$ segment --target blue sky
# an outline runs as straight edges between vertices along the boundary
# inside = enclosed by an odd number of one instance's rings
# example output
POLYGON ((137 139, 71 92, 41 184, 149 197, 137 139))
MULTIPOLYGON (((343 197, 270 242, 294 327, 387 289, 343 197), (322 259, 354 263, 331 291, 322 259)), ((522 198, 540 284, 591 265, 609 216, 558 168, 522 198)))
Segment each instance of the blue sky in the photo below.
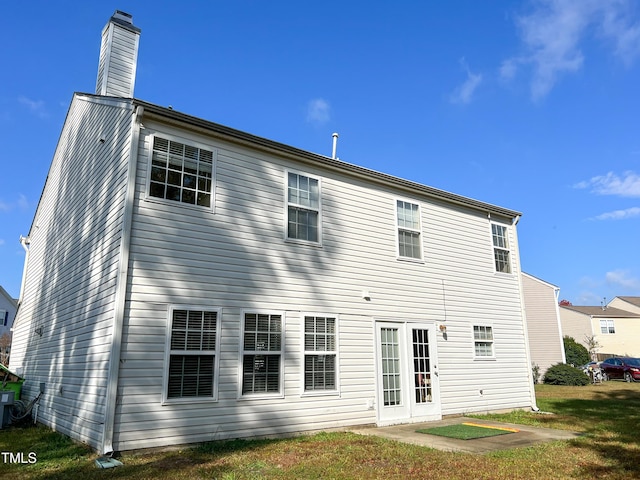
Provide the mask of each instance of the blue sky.
POLYGON ((560 296, 578 305, 597 305, 618 295, 640 295, 640 2, 633 0, 523 0, 480 2, 475 0, 374 2, 212 1, 157 1, 79 2, 38 0, 12 3, 10 12, 0 18, 0 140, 0 283, 11 295, 18 297, 24 257, 18 236, 27 235, 73 91, 94 93, 101 31, 116 8, 132 14, 134 24, 142 29, 135 97, 313 152, 331 155, 332 132, 340 133, 337 155, 341 160, 523 212, 518 228, 522 270, 560 287, 560 296))

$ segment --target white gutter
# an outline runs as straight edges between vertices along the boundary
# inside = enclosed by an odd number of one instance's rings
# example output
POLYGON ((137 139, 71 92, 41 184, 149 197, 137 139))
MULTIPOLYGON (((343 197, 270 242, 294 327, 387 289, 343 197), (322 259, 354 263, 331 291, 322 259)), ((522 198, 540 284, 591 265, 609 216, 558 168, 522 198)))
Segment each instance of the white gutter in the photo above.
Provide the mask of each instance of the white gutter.
POLYGON ((554 288, 555 298, 555 303, 556 317, 558 324, 558 329, 560 336, 560 342, 562 357, 562 362, 566 364, 566 353, 564 345, 564 337, 562 329, 561 319, 559 311, 559 300, 560 288, 554 288))
POLYGON ((144 112, 143 107, 139 106, 132 112, 131 131, 130 156, 128 170, 127 186, 122 224, 121 240, 118 263, 118 274, 116 287, 115 306, 113 321, 105 403, 105 416, 101 454, 108 454, 113 452, 113 440, 119 377, 119 370, 121 351, 121 346, 125 307, 131 233, 138 154, 139 136, 141 125, 141 119, 144 112))

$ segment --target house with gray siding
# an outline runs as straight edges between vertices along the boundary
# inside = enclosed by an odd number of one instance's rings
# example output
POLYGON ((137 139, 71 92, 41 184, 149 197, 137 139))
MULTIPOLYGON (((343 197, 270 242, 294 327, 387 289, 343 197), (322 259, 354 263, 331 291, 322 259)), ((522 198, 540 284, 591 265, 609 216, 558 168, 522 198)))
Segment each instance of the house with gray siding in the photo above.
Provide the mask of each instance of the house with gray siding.
POLYGON ((522 272, 523 295, 527 320, 528 334, 532 365, 538 367, 541 379, 549 367, 558 363, 565 363, 565 356, 562 327, 560 317, 558 302, 559 288, 532 275, 522 272))
POLYGON ((291 434, 358 425, 421 422, 464 413, 535 408, 517 233, 519 212, 458 195, 286 145, 133 98, 139 31, 128 14, 117 11, 104 28, 96 93, 74 93, 28 238, 29 249, 22 299, 15 325, 12 369, 26 378, 22 396, 32 400, 44 384, 37 420, 103 452, 192 443, 220 439, 291 434))

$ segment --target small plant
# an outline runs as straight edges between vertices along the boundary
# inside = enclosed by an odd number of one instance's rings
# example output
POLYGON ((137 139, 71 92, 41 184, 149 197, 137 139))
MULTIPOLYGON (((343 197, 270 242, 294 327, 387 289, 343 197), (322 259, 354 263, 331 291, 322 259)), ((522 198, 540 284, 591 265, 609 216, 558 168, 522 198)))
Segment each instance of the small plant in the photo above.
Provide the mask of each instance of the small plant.
POLYGON ((590 383, 589 378, 583 371, 570 365, 560 363, 552 366, 547 371, 543 380, 545 384, 555 385, 576 386, 584 386, 590 383))
POLYGON ((533 380, 534 384, 538 384, 540 379, 540 368, 538 364, 532 363, 532 372, 533 380))

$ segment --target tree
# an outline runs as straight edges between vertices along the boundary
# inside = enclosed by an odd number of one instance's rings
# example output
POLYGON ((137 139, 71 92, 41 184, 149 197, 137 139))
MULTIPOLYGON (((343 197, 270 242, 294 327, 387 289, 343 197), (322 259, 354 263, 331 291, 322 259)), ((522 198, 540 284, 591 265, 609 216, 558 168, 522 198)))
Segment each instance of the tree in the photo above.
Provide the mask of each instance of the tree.
POLYGON ((576 342, 573 338, 568 336, 564 336, 563 340, 565 352, 566 359, 566 363, 571 365, 578 366, 584 365, 590 361, 589 352, 585 346, 576 342))
POLYGON ((569 301, 565 299, 564 299, 559 302, 560 307, 561 306, 572 306, 572 303, 569 301))
POLYGON ((596 361, 597 359, 597 355, 598 351, 601 346, 597 340, 595 336, 591 336, 585 335, 584 343, 586 344, 588 351, 591 360, 596 361))
POLYGON ((9 360, 9 356, 11 344, 11 335, 8 333, 4 333, 0 338, 0 364, 5 365, 3 366, 8 366, 9 360))

